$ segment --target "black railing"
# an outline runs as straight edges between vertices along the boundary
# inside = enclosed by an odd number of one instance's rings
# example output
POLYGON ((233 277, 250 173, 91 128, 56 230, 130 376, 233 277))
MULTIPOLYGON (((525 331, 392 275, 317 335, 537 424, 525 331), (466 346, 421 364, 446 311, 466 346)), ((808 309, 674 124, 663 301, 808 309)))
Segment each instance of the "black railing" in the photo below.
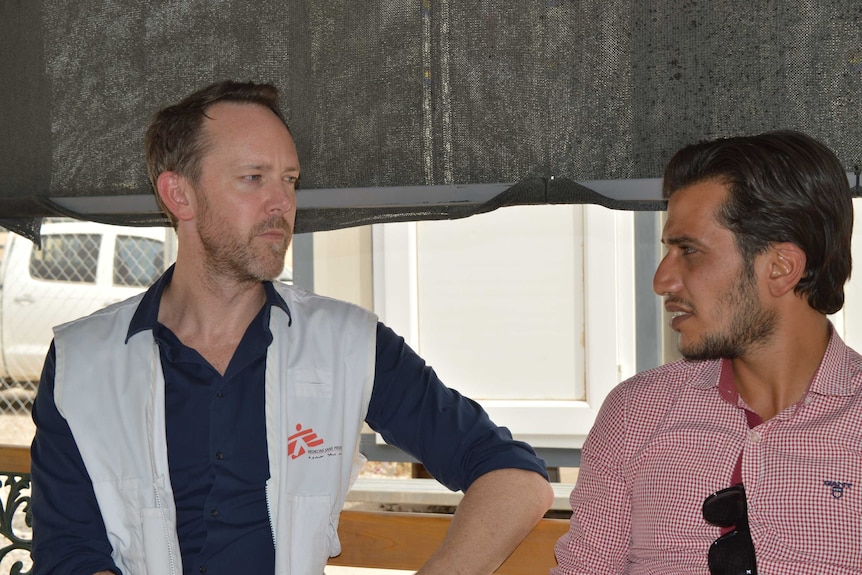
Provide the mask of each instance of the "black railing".
POLYGON ((30 575, 32 571, 32 562, 30 558, 30 552, 32 541, 32 530, 30 500, 30 474, 14 473, 0 470, 0 478, 3 482, 2 492, 5 493, 5 501, 0 501, 0 535, 0 573, 12 575, 30 575))

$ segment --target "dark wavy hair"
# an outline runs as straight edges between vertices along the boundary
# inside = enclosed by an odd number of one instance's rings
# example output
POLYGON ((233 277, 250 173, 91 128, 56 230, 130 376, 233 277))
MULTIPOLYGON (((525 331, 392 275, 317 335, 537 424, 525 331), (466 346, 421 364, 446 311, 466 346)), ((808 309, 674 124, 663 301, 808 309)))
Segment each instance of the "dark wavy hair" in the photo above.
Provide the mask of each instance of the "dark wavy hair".
POLYGON ((676 153, 664 171, 663 196, 668 199, 677 190, 712 179, 728 187, 729 195, 717 214, 718 221, 734 234, 735 243, 751 273, 754 258, 775 243, 790 242, 801 248, 807 256, 805 274, 795 288, 795 293, 805 295, 811 307, 825 314, 837 312, 844 305, 844 285, 852 272, 851 237, 853 222, 853 209, 849 184, 845 171, 836 156, 822 143, 803 133, 792 131, 775 131, 754 136, 720 139, 691 145, 676 153))
POLYGON ((216 103, 227 102, 262 105, 273 111, 289 130, 288 126, 279 109, 278 89, 270 84, 226 80, 209 85, 191 94, 175 105, 171 105, 157 112, 152 119, 145 133, 145 147, 148 176, 159 205, 176 228, 176 219, 165 206, 157 192, 157 180, 160 174, 166 171, 175 171, 195 183, 199 181, 201 160, 207 151, 209 143, 204 136, 203 125, 207 110, 216 103))

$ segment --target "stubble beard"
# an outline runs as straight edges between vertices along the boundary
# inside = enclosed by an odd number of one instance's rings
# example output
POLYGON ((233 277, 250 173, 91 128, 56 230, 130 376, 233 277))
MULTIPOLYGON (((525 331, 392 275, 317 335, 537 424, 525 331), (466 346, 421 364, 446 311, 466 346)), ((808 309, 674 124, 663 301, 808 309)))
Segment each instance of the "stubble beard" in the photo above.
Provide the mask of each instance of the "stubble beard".
POLYGON ((292 226, 280 215, 276 214, 255 225, 245 239, 225 226, 219 226, 213 217, 206 200, 200 201, 201 207, 199 235, 204 250, 205 266, 214 277, 226 277, 238 283, 251 283, 272 280, 280 274, 283 268, 286 251, 292 238, 292 226), (257 236, 270 230, 281 230, 285 235, 281 242, 267 241, 257 236), (255 245, 262 242, 263 246, 255 245))
POLYGON ((733 314, 729 326, 723 331, 706 333, 698 340, 684 346, 680 344, 679 351, 688 360, 709 360, 722 358, 733 359, 744 356, 752 350, 768 341, 776 331, 778 319, 776 311, 764 309, 757 296, 753 275, 742 271, 736 285, 719 296, 718 302, 733 314))

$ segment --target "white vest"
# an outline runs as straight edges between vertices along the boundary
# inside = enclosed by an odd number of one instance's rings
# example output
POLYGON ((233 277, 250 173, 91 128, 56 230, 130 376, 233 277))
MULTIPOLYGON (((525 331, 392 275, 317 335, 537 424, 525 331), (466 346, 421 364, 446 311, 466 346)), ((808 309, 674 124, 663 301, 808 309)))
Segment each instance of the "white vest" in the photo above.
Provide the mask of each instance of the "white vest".
MULTIPOLYGON (((270 477, 266 489, 276 555, 275 566, 277 575, 322 574, 328 557, 341 553, 336 529, 345 497, 364 461, 357 447, 373 384, 376 346, 376 316, 356 306, 275 284, 290 309, 293 324, 281 308, 272 307, 270 325, 274 337, 266 359, 265 410, 270 477)), ((58 410, 68 422, 91 479, 117 566, 129 575, 181 575, 182 569, 176 527, 176 514, 168 467, 165 424, 165 392, 159 352, 149 329, 135 334, 125 343, 129 323, 143 296, 136 297, 55 329, 56 362, 55 399, 58 410)))

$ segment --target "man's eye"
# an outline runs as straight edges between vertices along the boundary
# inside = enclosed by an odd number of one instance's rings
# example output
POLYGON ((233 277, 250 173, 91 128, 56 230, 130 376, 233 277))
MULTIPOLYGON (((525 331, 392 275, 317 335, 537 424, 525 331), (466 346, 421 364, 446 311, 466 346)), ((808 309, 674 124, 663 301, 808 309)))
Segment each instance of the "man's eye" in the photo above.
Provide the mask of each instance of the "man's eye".
POLYGON ((262 176, 258 174, 255 174, 251 175, 247 175, 242 178, 248 181, 260 181, 262 177, 262 176))

